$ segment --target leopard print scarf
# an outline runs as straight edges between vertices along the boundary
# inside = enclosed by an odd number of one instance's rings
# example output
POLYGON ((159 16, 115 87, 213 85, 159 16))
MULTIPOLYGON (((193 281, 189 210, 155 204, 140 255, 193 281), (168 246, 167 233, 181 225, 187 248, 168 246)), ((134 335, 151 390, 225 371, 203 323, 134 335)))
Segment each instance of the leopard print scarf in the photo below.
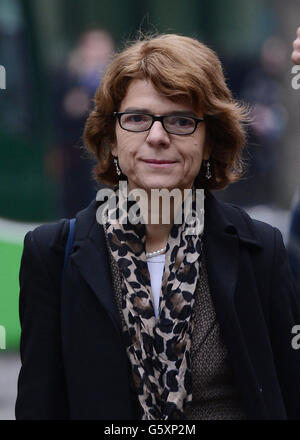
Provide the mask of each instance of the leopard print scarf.
MULTIPOLYGON (((127 354, 132 366, 132 378, 143 413, 142 420, 184 419, 184 411, 191 404, 192 396, 191 363, 190 354, 193 323, 191 318, 194 301, 194 293, 201 268, 201 260, 203 228, 201 234, 187 235, 187 218, 179 224, 174 223, 171 229, 167 245, 159 306, 159 318, 156 323, 154 310, 150 279, 145 252, 145 244, 146 232, 144 224, 121 223, 120 219, 126 214, 125 209, 117 210, 113 216, 108 202, 103 210, 104 227, 113 258, 117 261, 121 276, 122 308, 126 324, 125 335, 127 354)), ((192 207, 195 214, 196 193, 193 187, 192 198, 192 207)), ((119 207, 119 189, 115 188, 116 206, 119 207)))

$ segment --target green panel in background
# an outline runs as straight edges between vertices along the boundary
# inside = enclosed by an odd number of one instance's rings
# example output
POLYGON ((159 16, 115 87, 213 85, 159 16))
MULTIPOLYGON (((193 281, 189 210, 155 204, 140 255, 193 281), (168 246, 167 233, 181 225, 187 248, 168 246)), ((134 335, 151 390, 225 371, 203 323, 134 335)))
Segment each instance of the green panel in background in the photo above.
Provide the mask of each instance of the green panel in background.
POLYGON ((6 333, 6 350, 17 349, 19 345, 20 331, 18 311, 19 286, 18 277, 19 267, 23 244, 10 243, 0 240, 0 278, 1 282, 0 303, 1 304, 0 311, 0 325, 4 326, 6 333))
POLYGON ((0 326, 5 327, 6 339, 6 350, 14 350, 19 348, 20 336, 19 307, 19 272, 21 259, 23 248, 24 238, 27 232, 36 228, 38 224, 16 222, 0 218, 0 326))

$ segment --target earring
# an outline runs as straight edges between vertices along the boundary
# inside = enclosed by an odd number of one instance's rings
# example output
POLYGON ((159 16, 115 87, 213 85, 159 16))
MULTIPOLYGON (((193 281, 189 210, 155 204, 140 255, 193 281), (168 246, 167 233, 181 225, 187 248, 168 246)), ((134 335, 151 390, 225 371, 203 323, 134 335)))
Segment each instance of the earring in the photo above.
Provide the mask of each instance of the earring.
POLYGON ((207 168, 205 177, 207 178, 205 179, 209 179, 213 176, 212 175, 210 171, 210 162, 211 161, 207 160, 206 165, 207 168))
POLYGON ((114 158, 115 168, 116 166, 116 171, 119 177, 121 175, 121 171, 118 165, 118 161, 117 158, 114 158))

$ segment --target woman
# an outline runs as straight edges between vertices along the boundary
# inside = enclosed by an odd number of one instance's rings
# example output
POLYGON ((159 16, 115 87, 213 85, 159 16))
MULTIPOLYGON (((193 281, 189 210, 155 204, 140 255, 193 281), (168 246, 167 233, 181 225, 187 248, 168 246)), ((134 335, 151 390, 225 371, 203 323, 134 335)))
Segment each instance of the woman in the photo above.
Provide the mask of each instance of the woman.
POLYGON ((217 201, 210 190, 223 188, 241 176, 241 152, 246 139, 242 122, 247 121, 247 112, 243 106, 233 100, 225 82, 220 61, 214 52, 196 40, 178 35, 163 35, 135 42, 116 57, 106 71, 95 97, 95 107, 88 119, 84 134, 85 144, 98 160, 94 173, 98 182, 110 184, 112 197, 119 203, 122 195, 118 182, 126 182, 130 191, 139 191, 138 208, 140 222, 123 223, 121 219, 126 209, 121 203, 115 217, 109 215, 109 204, 100 197, 77 215, 73 246, 61 289, 61 274, 69 226, 67 219, 39 227, 26 235, 20 273, 20 316, 22 328, 21 351, 22 366, 19 377, 16 417, 20 419, 274 419, 300 418, 300 381, 299 376, 300 352, 292 347, 292 328, 300 322, 300 307, 295 292, 280 231, 266 224, 253 220, 242 210, 237 207, 217 201), (197 199, 197 189, 205 190, 204 229, 188 236, 186 232, 189 223, 186 217, 175 223, 175 215, 183 204, 172 203, 155 210, 159 222, 152 221, 151 199, 152 189, 179 190, 185 202, 185 190, 191 190, 193 210, 197 199), (161 221, 164 209, 170 213, 169 223, 161 221))

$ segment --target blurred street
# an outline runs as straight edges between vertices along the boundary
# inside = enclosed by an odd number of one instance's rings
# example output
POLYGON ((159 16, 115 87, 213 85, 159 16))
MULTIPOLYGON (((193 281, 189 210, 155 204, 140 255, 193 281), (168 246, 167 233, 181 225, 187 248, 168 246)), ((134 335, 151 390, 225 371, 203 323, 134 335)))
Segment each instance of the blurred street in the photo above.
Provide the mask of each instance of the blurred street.
POLYGON ((15 416, 14 411, 15 403, 17 392, 17 382, 20 366, 20 361, 19 356, 17 352, 10 352, 0 351, 0 420, 15 420, 15 416))

